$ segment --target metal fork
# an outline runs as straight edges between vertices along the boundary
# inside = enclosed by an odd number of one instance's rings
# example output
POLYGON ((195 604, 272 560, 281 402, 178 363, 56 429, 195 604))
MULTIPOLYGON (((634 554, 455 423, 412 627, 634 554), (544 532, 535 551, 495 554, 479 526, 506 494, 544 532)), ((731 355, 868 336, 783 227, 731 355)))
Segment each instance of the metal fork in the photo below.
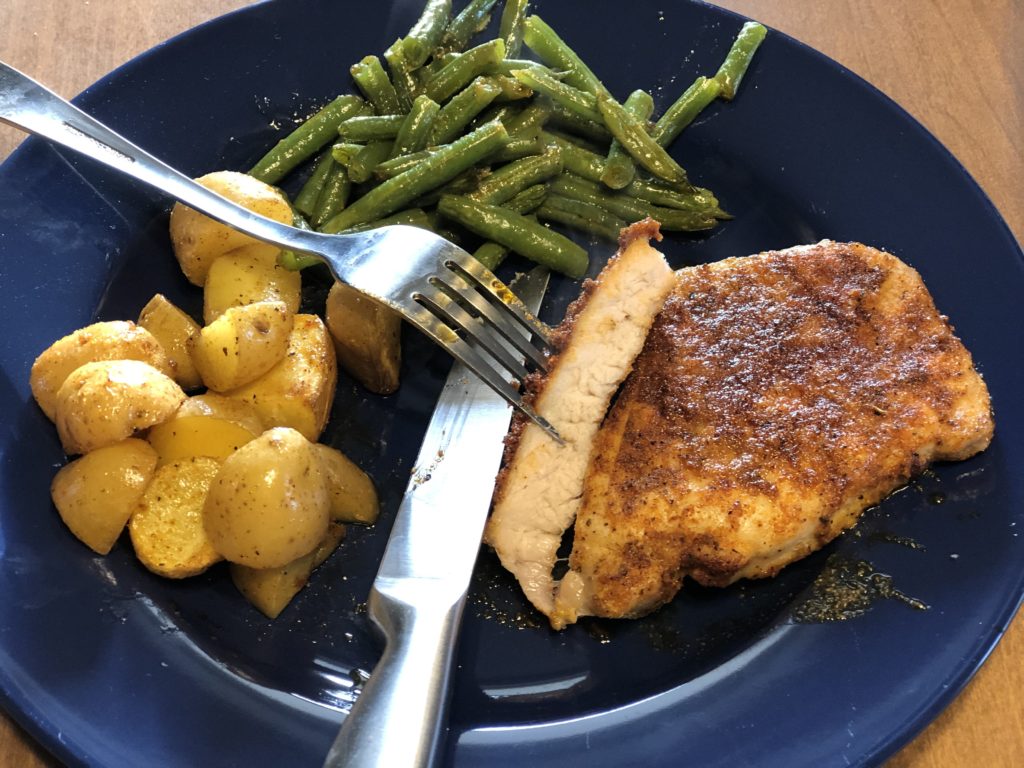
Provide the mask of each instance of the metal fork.
POLYGON ((326 263, 335 277, 395 310, 487 383, 494 391, 560 442, 557 431, 523 401, 517 383, 529 373, 514 350, 518 350, 533 366, 546 371, 545 348, 551 350, 550 329, 536 318, 504 284, 467 252, 431 232, 407 226, 389 226, 360 233, 328 235, 285 225, 254 213, 213 192, 159 160, 19 71, 0 61, 0 121, 70 148, 147 184, 198 211, 258 239, 285 249, 315 255, 326 263))

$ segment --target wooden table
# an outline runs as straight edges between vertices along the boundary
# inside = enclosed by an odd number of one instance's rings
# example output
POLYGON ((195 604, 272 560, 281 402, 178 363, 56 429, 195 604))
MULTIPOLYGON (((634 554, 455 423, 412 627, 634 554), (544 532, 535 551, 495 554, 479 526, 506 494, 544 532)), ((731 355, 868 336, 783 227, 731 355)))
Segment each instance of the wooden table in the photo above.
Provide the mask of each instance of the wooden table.
MULTIPOLYGON (((820 0, 719 0, 720 5, 754 17, 824 52, 892 96, 948 146, 998 206, 1019 241, 1024 242, 1024 62, 1019 46, 1024 37, 1024 6, 1017 0, 943 0, 820 0)), ((203 21, 247 4, 242 0, 85 0, 72 4, 64 0, 4 0, 0 5, 0 59, 27 71, 62 94, 72 96, 105 73, 158 42, 203 21)), ((1024 765, 1024 620, 1018 618, 977 677, 938 719, 889 763, 889 768, 1011 767, 1024 765)), ((33 768, 58 764, 9 718, 0 714, 0 768, 33 768)), ((21 140, 21 134, 0 125, 0 160, 21 140)))

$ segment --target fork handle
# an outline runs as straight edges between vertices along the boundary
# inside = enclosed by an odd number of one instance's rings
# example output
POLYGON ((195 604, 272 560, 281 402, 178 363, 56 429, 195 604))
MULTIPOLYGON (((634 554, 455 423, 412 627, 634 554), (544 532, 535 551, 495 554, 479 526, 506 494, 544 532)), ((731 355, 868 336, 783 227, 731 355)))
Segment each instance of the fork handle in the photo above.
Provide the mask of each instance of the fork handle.
POLYGON ((385 766, 424 768, 435 764, 449 698, 449 682, 457 632, 466 593, 454 600, 436 592, 430 583, 418 585, 402 579, 393 591, 375 584, 368 602, 369 614, 386 638, 385 650, 347 716, 324 761, 324 768, 378 768, 385 766))
POLYGON ((0 121, 27 132, 41 136, 128 175, 215 219, 254 237, 282 248, 304 251, 312 250, 317 239, 299 229, 284 225, 257 214, 209 190, 156 158, 23 73, 0 60, 0 121))

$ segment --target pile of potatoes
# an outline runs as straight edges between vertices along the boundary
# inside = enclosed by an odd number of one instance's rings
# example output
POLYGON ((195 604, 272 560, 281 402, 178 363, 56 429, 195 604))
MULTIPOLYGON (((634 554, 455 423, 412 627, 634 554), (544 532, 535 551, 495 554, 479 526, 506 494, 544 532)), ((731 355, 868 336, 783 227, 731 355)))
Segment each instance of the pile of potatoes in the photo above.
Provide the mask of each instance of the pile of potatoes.
MULTIPOLYGON (((66 453, 78 457, 59 470, 51 486, 54 505, 72 533, 97 553, 107 554, 126 528, 139 561, 154 573, 171 578, 191 577, 226 559, 235 585, 263 613, 274 619, 342 540, 347 522, 371 524, 378 514, 377 496, 370 478, 338 450, 317 442, 327 422, 336 387, 338 363, 372 391, 388 393, 398 386, 398 318, 339 283, 329 292, 325 322, 317 315, 299 313, 302 277, 277 265, 278 250, 178 205, 171 213, 171 240, 185 276, 204 291, 203 327, 159 293, 145 305, 137 321, 98 322, 56 341, 35 360, 29 382, 38 405, 55 424, 66 453)), ((291 223, 293 212, 282 192, 242 173, 216 172, 198 181, 270 219, 291 223)))

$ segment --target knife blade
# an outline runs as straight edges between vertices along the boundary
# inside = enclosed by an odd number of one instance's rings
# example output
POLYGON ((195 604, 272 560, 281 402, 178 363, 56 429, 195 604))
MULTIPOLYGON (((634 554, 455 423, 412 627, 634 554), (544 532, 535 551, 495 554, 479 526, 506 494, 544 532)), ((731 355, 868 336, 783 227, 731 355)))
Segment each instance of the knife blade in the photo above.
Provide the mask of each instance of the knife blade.
MULTIPOLYGON (((384 652, 347 716, 325 760, 324 768, 410 768, 431 765, 437 755, 447 711, 449 680, 458 629, 513 410, 485 384, 458 363, 450 372, 434 411, 368 600, 368 613, 385 639, 384 652)), ((510 287, 534 313, 538 310, 549 279, 549 271, 539 267, 513 281, 510 287)))

